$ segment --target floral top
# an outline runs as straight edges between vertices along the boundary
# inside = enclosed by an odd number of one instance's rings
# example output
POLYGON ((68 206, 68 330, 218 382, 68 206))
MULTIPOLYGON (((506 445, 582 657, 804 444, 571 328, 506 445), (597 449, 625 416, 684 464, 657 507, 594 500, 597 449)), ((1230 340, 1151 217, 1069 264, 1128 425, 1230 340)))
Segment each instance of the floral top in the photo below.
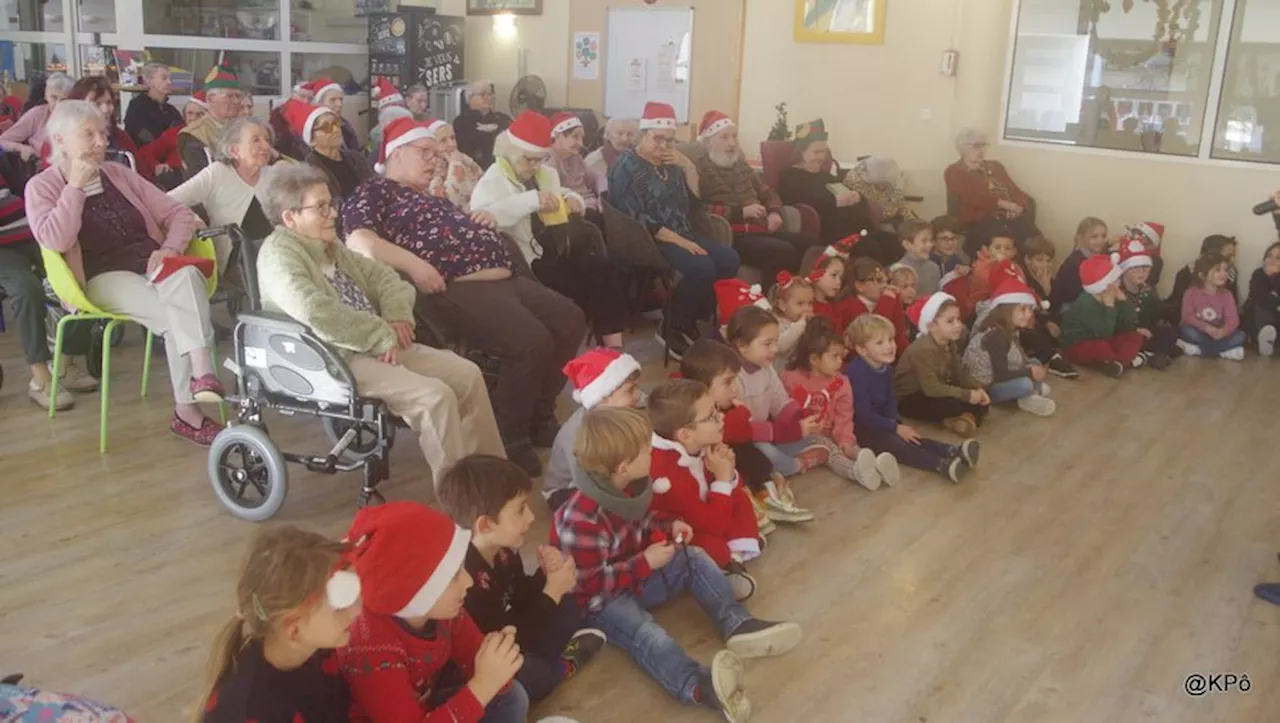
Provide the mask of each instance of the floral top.
POLYGON ((440 272, 446 282, 487 269, 511 268, 512 262, 506 246, 498 232, 476 224, 459 208, 444 199, 422 194, 406 185, 381 177, 366 180, 344 204, 342 216, 343 227, 348 234, 361 229, 370 230, 382 238, 411 252, 430 263, 440 272))
POLYGON ((610 168, 608 177, 611 202, 621 211, 644 223, 652 234, 664 227, 685 238, 692 238, 694 234, 689 216, 690 204, 690 192, 686 184, 684 172, 677 166, 669 164, 656 166, 643 159, 633 151, 628 151, 610 168))
POLYGON ((484 172, 478 164, 468 156, 458 151, 447 159, 441 156, 436 156, 433 167, 433 176, 427 191, 433 196, 448 200, 465 213, 471 213, 471 197, 475 187, 484 172))

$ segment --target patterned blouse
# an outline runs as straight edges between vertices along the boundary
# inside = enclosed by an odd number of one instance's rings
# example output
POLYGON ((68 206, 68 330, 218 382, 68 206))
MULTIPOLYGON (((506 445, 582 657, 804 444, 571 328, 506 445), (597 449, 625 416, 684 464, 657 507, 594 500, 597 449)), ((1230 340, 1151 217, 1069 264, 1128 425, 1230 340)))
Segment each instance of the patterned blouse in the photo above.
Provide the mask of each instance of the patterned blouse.
POLYGON ((655 166, 642 158, 633 151, 628 151, 619 158, 609 171, 608 181, 611 202, 621 211, 643 222, 652 234, 665 227, 685 238, 692 238, 694 233, 689 217, 690 195, 683 171, 677 166, 669 164, 655 166))
POLYGON ((338 293, 341 303, 351 309, 377 315, 377 312, 368 297, 353 278, 335 265, 330 265, 323 270, 326 277, 338 293))
POLYGON ((440 273, 446 282, 487 269, 511 269, 512 262, 505 243, 497 231, 483 227, 471 221, 463 211, 446 200, 420 193, 409 186, 377 176, 363 183, 343 205, 342 226, 348 234, 361 229, 366 229, 430 262, 440 273))
POLYGON ((79 242, 82 252, 86 280, 106 272, 125 271, 141 274, 145 273, 150 255, 159 248, 148 234, 145 220, 142 214, 105 176, 100 175, 101 193, 87 195, 83 207, 79 242))
POLYGON ((465 213, 471 213, 470 200, 475 187, 484 172, 478 164, 468 156, 458 151, 446 160, 442 155, 435 158, 432 179, 427 191, 433 196, 448 200, 465 213))

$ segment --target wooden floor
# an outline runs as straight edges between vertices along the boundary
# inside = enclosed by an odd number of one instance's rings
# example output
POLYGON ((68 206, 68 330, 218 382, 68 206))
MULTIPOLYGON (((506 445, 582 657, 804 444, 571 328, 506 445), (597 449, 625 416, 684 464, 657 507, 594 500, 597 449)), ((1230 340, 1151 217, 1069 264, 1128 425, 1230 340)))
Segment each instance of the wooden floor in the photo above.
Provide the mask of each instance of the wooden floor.
MULTIPOLYGON (((1280 579, 1280 499, 1275 448, 1280 365, 1251 358, 1244 363, 1186 359, 1167 372, 1053 383, 1060 412, 1048 421, 1002 409, 982 432, 982 467, 960 487, 911 470, 897 488, 868 493, 822 472, 797 482, 801 500, 820 514, 809 527, 779 530, 753 570, 762 587, 750 606, 761 617, 796 620, 806 628, 805 643, 789 657, 747 663, 748 682, 758 721, 1165 723, 1268 723, 1280 720, 1280 609, 1255 600, 1250 589, 1259 580, 1280 579), (1185 677, 1196 672, 1248 674, 1252 690, 1191 698, 1182 691, 1185 677)), ((25 398, 25 371, 14 333, 0 335, 0 359, 9 375, 0 397, 0 550, 0 673, 23 671, 31 684, 83 693, 119 705, 144 722, 173 723, 190 715, 211 638, 232 610, 234 574, 245 542, 254 527, 224 513, 209 489, 204 451, 165 435, 170 410, 164 363, 155 364, 151 398, 139 399, 140 341, 133 331, 117 358, 109 456, 96 452, 96 396, 51 422, 25 398)), ((536 711, 591 721, 711 721, 708 713, 672 703, 622 655, 612 649, 536 711)), ((288 498, 278 519, 338 535, 354 512, 356 478, 313 475, 293 466, 288 498)), ((719 642, 692 602, 684 599, 657 614, 698 660, 709 661, 719 642)), ((397 444, 388 498, 429 498, 423 464, 415 444, 397 444)), ((285 444, 322 446, 318 423, 277 419, 271 433, 285 444)), ((539 540, 548 515, 539 505, 539 540)))

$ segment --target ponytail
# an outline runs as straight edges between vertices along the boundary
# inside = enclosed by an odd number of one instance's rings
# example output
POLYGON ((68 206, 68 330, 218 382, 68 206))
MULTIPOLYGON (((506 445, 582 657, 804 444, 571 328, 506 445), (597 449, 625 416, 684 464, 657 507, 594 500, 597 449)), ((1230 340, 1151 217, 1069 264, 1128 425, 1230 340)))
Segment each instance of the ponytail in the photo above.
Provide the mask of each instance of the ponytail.
POLYGON ((201 723, 208 705, 219 682, 232 668, 236 656, 248 641, 244 636, 243 621, 238 615, 226 622, 215 639, 207 667, 205 692, 194 712, 193 723, 201 723))

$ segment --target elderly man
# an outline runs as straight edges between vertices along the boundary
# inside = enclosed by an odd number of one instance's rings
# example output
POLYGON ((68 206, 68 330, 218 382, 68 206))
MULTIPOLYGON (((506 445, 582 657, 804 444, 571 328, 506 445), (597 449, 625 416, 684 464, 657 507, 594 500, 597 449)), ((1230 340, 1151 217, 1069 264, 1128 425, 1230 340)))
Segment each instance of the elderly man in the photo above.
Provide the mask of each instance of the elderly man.
POLYGON ((492 84, 486 80, 479 80, 472 83, 468 88, 466 99, 468 106, 453 122, 459 150, 473 159, 483 168, 487 169, 494 161, 493 149, 496 136, 507 129, 512 119, 507 115, 494 110, 495 96, 492 84))
POLYGON ((738 142, 738 130, 733 120, 720 111, 708 111, 700 123, 698 139, 707 151, 697 161, 700 195, 709 212, 725 217, 730 222, 735 234, 735 247, 739 252, 744 263, 759 270, 766 289, 774 283, 780 270, 798 271, 805 251, 822 243, 820 239, 782 230, 781 199, 746 162, 738 142))
POLYGON ((143 146, 159 138, 165 131, 174 126, 182 125, 184 119, 176 108, 167 102, 172 86, 170 67, 165 63, 152 61, 145 64, 140 72, 147 89, 145 93, 135 95, 131 100, 125 115, 124 123, 126 131, 139 147, 143 146))
POLYGON ((408 109, 412 112, 415 119, 419 121, 427 120, 428 107, 429 103, 428 94, 428 89, 423 84, 414 84, 405 89, 405 102, 408 109))
POLYGON ((183 163, 184 176, 189 179, 209 164, 211 151, 219 135, 228 123, 242 114, 241 103, 242 93, 238 77, 228 64, 224 64, 213 69, 205 79, 205 94, 209 112, 201 119, 185 127, 179 134, 178 147, 183 163))
POLYGON ((638 119, 630 118, 611 118, 606 123, 604 129, 604 143, 586 156, 586 164, 589 171, 598 180, 597 191, 605 191, 608 172, 619 157, 624 153, 634 148, 639 132, 638 119))
POLYGON ((574 303, 519 270, 505 240, 493 227, 495 216, 482 212, 465 213, 446 199, 429 195, 438 144, 431 126, 401 117, 387 126, 378 166, 385 175, 365 181, 343 206, 342 217, 348 248, 391 265, 408 276, 421 293, 419 302, 450 321, 470 348, 499 358, 497 385, 492 401, 507 456, 534 477, 542 472, 533 446, 550 447, 559 428, 555 418, 556 399, 566 381, 561 369, 575 354, 586 333, 586 317, 574 303))

